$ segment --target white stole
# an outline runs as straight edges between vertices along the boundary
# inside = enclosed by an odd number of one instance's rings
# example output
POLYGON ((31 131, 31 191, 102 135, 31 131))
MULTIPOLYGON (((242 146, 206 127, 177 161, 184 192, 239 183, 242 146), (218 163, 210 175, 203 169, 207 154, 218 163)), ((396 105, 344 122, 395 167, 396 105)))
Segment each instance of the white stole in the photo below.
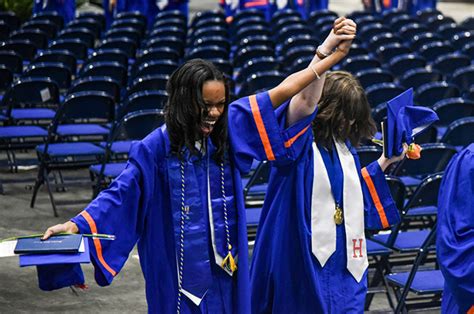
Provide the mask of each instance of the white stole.
MULTIPOLYGON (((343 194, 343 212, 346 237, 347 269, 359 283, 368 266, 368 262, 366 248, 366 242, 364 232, 364 208, 362 188, 358 171, 353 155, 344 143, 335 141, 335 146, 339 157, 344 179, 343 194)), ((315 256, 323 267, 336 249, 336 224, 334 220, 335 207, 335 203, 327 170, 317 145, 313 141, 313 154, 314 162, 312 196, 311 215, 312 251, 315 256)))

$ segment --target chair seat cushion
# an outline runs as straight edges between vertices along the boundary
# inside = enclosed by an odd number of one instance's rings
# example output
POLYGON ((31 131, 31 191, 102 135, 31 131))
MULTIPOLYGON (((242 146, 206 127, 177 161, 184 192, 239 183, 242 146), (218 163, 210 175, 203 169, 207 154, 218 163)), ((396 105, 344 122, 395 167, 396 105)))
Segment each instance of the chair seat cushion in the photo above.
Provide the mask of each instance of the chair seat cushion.
POLYGON ((108 129, 100 125, 94 124, 65 124, 63 125, 59 125, 57 131, 61 136, 71 136, 78 135, 76 136, 85 135, 106 135, 111 131, 108 129))
POLYGON ((268 187, 268 184, 264 183, 266 184, 259 184, 251 186, 250 190, 248 191, 247 196, 252 196, 265 195, 268 187))
POLYGON ((16 120, 30 120, 49 119, 53 119, 55 115, 55 111, 51 109, 43 108, 34 108, 30 109, 13 109, 11 113, 11 116, 16 120))
POLYGON ((247 222, 247 226, 256 226, 258 225, 262 209, 261 207, 256 207, 254 208, 246 208, 246 214, 247 222))
POLYGON ((389 248, 381 244, 376 242, 369 239, 367 239, 367 252, 368 256, 375 255, 388 255, 392 253, 392 250, 389 248))
MULTIPOLYGON (((81 142, 76 142, 74 143, 61 143, 49 144, 47 154, 53 157, 77 156, 96 155, 102 155, 105 153, 104 149, 95 145, 91 143, 81 142)), ((45 145, 44 144, 36 146, 36 151, 42 155, 44 150, 45 145)))
POLYGON ((402 176, 400 177, 401 181, 406 185, 404 186, 417 186, 421 183, 422 179, 417 178, 409 176, 402 176))
MULTIPOLYGON (((105 165, 104 174, 105 177, 115 178, 121 174, 121 173, 125 168, 127 163, 110 163, 105 165)), ((93 165, 89 167, 90 171, 96 174, 99 174, 102 166, 101 164, 96 164, 98 165, 93 165)))
POLYGON ((435 206, 422 206, 418 207, 411 208, 407 211, 406 215, 409 216, 427 216, 436 215, 437 213, 437 207, 435 206))
MULTIPOLYGON (((400 232, 397 237, 393 246, 397 250, 403 252, 413 251, 420 248, 430 232, 430 230, 421 230, 419 231, 414 231, 400 232)), ((374 240, 381 243, 387 243, 390 234, 378 234, 374 236, 374 240)))
POLYGON ((48 132, 44 129, 40 127, 36 126, 2 126, 4 127, 0 127, 0 138, 17 138, 38 137, 47 137, 48 132))
MULTIPOLYGON (((419 294, 442 293, 444 286, 444 279, 440 270, 429 270, 425 271, 417 271, 414 279, 411 285, 411 290, 419 294)), ((405 272, 403 273, 396 273, 387 275, 386 277, 388 281, 398 286, 405 286, 410 272, 405 272)))

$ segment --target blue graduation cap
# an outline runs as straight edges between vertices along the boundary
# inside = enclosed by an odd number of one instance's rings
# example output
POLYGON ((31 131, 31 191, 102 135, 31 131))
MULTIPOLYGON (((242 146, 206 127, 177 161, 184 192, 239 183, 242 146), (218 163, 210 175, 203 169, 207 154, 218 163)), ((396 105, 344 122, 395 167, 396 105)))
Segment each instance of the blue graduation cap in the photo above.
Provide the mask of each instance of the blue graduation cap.
POLYGON ((43 254, 34 254, 20 255, 19 259, 20 267, 31 266, 36 266, 38 275, 39 286, 41 290, 49 291, 75 285, 82 285, 85 281, 83 273, 80 264, 83 263, 90 263, 89 243, 88 239, 83 238, 84 250, 78 253, 65 253, 43 254))
POLYGON ((387 102, 387 119, 383 126, 383 131, 384 151, 385 157, 390 158, 394 156, 399 156, 403 151, 403 143, 412 144, 413 142, 413 137, 424 130, 433 123, 439 119, 436 113, 429 108, 413 105, 413 89, 411 88, 387 102))

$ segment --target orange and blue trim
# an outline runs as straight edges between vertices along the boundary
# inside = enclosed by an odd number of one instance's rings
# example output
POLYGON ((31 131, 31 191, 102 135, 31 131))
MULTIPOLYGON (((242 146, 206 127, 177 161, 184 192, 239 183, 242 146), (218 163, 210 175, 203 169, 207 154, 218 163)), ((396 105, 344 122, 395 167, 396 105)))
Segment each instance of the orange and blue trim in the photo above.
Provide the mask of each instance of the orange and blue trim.
POLYGON ((286 148, 290 148, 297 139, 307 131, 310 126, 308 126, 306 127, 284 143, 285 147, 286 148))
POLYGON ((254 0, 252 1, 246 2, 244 5, 245 8, 250 8, 262 6, 267 6, 268 4, 268 0, 254 0))
POLYGON ((257 100, 256 95, 250 95, 249 100, 251 109, 257 128, 261 141, 263 145, 266 156, 269 161, 274 161, 275 157, 270 141, 267 131, 265 127, 257 100))
POLYGON ((467 311, 467 314, 474 314, 474 305, 470 306, 472 307, 467 311))
POLYGON ((383 206, 379 196, 372 179, 367 169, 365 167, 361 169, 362 176, 367 186, 372 199, 376 208, 378 214, 380 218, 382 226, 384 229, 389 227, 390 226, 387 218, 386 212, 383 206))
MULTIPOLYGON (((96 238, 92 238, 99 262, 102 266, 105 269, 114 277, 116 276, 117 272, 108 265, 103 256, 102 247, 100 240, 100 239, 96 238)), ((92 234, 94 234, 98 233, 97 227, 95 222, 94 220, 87 211, 82 211, 80 214, 87 222, 90 228, 92 234)))

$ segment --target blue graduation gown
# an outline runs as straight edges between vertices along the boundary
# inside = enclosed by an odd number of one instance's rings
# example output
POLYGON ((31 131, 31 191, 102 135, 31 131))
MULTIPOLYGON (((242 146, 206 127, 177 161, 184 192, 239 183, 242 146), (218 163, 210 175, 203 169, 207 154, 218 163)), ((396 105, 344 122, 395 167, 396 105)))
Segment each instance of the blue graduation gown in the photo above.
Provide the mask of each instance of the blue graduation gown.
POLYGON ((474 142, 453 157, 446 169, 440 188, 438 204, 437 255, 441 270, 445 279, 445 286, 442 301, 442 313, 466 313, 470 310, 474 312, 474 142))
MULTIPOLYGON (((174 235, 179 228, 180 194, 180 190, 172 187, 180 186, 181 179, 179 173, 180 161, 173 155, 169 154, 169 139, 165 127, 156 130, 132 147, 128 164, 123 173, 82 212, 71 220, 78 225, 80 233, 103 233, 116 235, 115 241, 90 240, 91 259, 95 267, 95 278, 98 284, 104 286, 110 284, 123 266, 136 242, 146 285, 146 293, 149 311, 153 313, 176 313, 178 292, 177 255, 178 238, 174 235)), ((237 218, 230 231, 233 244, 237 243, 238 271, 231 277, 214 262, 213 251, 209 249, 211 263, 212 283, 199 307, 183 296, 181 306, 181 313, 250 313, 250 297, 245 210, 241 182, 241 173, 249 171, 253 158, 275 160, 286 159, 285 139, 292 136, 291 130, 280 130, 267 92, 237 100, 229 108, 229 139, 230 145, 225 170, 226 197, 228 201, 228 210, 237 218)), ((210 163, 210 188, 213 207, 219 201, 220 177, 212 174, 212 170, 219 167, 212 159, 205 156, 190 156, 185 157, 186 199, 193 197, 195 206, 192 210, 202 210, 208 222, 207 205, 208 200, 206 171, 208 159, 210 163)), ((206 223, 206 240, 210 249, 209 223, 206 223)), ((208 143, 210 153, 214 148, 209 139, 208 143)))
POLYGON ((43 11, 55 11, 64 18, 64 23, 66 24, 74 19, 75 13, 75 0, 34 0, 33 13, 37 13, 43 11), (43 6, 44 1, 48 1, 46 7, 43 6))
MULTIPOLYGON (((258 228, 251 270, 252 313, 363 313, 367 285, 366 281, 367 271, 359 284, 346 268, 345 224, 336 226, 336 249, 323 268, 311 251, 311 207, 313 176, 313 152, 312 147, 313 137, 310 125, 315 113, 299 122, 309 127, 293 144, 293 152, 294 161, 286 164, 274 163, 271 172, 266 196, 258 228)), ((398 211, 392 199, 382 171, 376 161, 365 168, 373 182, 369 188, 361 176, 365 214, 365 227, 375 229, 382 228, 382 220, 377 210, 372 197, 378 197, 385 211, 385 223, 392 224, 400 220, 398 211)), ((286 113, 284 107, 279 110, 280 125, 285 125, 286 113)), ((360 167, 356 151, 349 146, 359 171, 360 167)), ((339 162, 334 162, 334 167, 340 167, 339 162)))

